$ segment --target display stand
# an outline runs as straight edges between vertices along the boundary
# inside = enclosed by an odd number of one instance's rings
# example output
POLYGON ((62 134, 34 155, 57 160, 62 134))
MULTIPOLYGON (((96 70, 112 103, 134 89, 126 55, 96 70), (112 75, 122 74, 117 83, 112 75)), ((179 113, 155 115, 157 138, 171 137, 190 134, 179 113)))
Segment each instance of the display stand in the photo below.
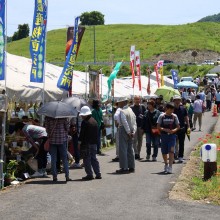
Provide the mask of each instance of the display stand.
POLYGON ((1 190, 4 186, 4 176, 3 172, 4 160, 4 152, 5 140, 5 136, 6 130, 5 132, 6 124, 6 116, 7 102, 6 95, 1 94, 0 97, 0 188, 1 190))

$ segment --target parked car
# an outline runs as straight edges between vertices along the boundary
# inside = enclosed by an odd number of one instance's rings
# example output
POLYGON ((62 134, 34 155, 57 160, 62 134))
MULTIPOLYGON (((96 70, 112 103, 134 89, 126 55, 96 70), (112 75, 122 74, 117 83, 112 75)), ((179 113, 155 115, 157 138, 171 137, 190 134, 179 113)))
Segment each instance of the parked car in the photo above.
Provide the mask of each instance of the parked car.
POLYGON ((204 76, 208 78, 208 84, 211 83, 213 78, 218 78, 218 75, 215 73, 209 73, 204 76))
POLYGON ((164 60, 163 65, 166 66, 168 64, 173 64, 173 61, 169 60, 164 60))
POLYGON ((180 78, 180 82, 185 81, 189 81, 193 82, 193 77, 192 76, 188 76, 186 77, 182 77, 180 78))
POLYGON ((216 65, 220 65, 220 58, 219 58, 213 63, 216 65))
POLYGON ((201 64, 206 65, 214 65, 215 64, 214 61, 210 60, 203 60, 205 61, 201 64))

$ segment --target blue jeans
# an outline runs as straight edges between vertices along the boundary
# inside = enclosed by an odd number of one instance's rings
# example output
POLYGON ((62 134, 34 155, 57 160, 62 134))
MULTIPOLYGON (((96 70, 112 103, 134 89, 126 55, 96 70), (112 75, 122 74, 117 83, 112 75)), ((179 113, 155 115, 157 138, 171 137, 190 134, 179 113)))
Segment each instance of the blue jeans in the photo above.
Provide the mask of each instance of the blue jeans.
POLYGON ((157 157, 158 154, 158 150, 160 138, 159 134, 158 136, 155 136, 150 133, 146 133, 146 141, 147 155, 151 155, 151 144, 152 144, 154 151, 153 149, 153 153, 152 157, 157 157))
POLYGON ((94 172, 96 175, 97 176, 101 175, 100 170, 99 162, 96 157, 97 149, 97 145, 93 144, 94 145, 89 145, 89 155, 87 157, 83 158, 84 168, 85 166, 85 171, 88 176, 93 176, 93 172, 94 170, 94 172), (92 168, 93 170, 92 172, 92 168))
POLYGON ((57 176, 57 169, 56 165, 57 159, 57 151, 59 151, 60 156, 62 160, 63 165, 65 174, 65 177, 69 177, 69 170, 67 156, 67 142, 62 143, 64 144, 50 144, 50 152, 49 150, 51 157, 51 169, 53 177, 54 178, 58 177, 57 176))

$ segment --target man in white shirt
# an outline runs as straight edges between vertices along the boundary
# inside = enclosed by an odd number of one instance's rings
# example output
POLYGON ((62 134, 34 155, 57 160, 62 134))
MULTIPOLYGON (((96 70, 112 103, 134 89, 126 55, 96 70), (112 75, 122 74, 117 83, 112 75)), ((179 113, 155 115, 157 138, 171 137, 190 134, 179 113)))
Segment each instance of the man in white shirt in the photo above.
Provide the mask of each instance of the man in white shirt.
POLYGON ((116 100, 116 108, 117 108, 115 113, 114 116, 115 125, 117 129, 116 134, 115 132, 116 146, 116 157, 113 159, 111 160, 114 162, 118 162, 119 160, 119 127, 120 119, 119 119, 121 108, 118 107, 118 104, 116 100))
POLYGON ((121 98, 123 99, 118 100, 118 107, 123 109, 120 111, 119 120, 119 159, 120 169, 115 172, 119 174, 124 174, 128 173, 135 172, 135 159, 133 145, 133 141, 134 135, 137 129, 136 118, 135 114, 134 113, 130 107, 128 107, 128 100, 125 98, 121 98))

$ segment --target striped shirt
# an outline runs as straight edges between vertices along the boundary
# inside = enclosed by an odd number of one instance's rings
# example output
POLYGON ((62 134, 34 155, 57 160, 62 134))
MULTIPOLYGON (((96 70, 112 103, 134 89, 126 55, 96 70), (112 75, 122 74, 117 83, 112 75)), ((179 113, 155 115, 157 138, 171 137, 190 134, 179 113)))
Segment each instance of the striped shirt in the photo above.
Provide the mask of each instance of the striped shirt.
POLYGON ((70 126, 69 121, 67 118, 59 118, 57 119, 53 118, 45 117, 45 127, 48 134, 48 137, 50 137, 50 143, 53 144, 62 144, 67 141, 68 138, 69 124, 70 126), (52 137, 51 135, 52 132, 52 137))
POLYGON ((26 138, 29 143, 31 143, 31 145, 34 145, 34 142, 38 139, 45 137, 47 137, 47 133, 45 128, 39 126, 26 124, 23 128, 22 131, 26 138))

